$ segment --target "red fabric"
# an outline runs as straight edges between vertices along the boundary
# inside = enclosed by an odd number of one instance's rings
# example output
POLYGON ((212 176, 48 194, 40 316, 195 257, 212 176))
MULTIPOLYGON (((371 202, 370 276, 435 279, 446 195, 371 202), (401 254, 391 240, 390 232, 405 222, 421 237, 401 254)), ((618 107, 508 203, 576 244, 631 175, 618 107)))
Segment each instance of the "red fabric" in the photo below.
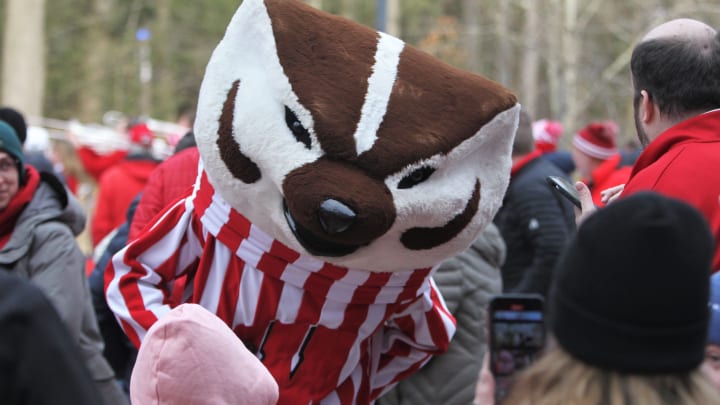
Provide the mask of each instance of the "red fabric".
POLYGON ((199 155, 197 147, 191 147, 172 156, 162 163, 151 173, 135 212, 128 236, 129 241, 135 239, 146 225, 160 212, 167 206, 179 197, 194 184, 197 174, 199 155))
POLYGON ((715 110, 684 121, 670 128, 650 143, 638 158, 632 170, 631 176, 621 196, 631 195, 642 190, 649 190, 680 199, 692 205, 703 213, 710 223, 716 242, 713 264, 714 271, 720 270, 720 110, 715 110))
POLYGON ((134 144, 145 146, 150 146, 152 143, 154 137, 153 133, 146 124, 142 123, 134 126, 128 131, 129 133, 130 141, 134 144))
POLYGON ((79 183, 78 178, 73 175, 68 173, 64 173, 64 175, 68 189, 75 195, 77 196, 78 186, 79 183))
POLYGON ((557 150, 557 148, 556 144, 540 141, 536 141, 535 144, 535 149, 541 152, 542 153, 548 153, 553 152, 557 150))
POLYGON ((24 186, 18 189, 17 193, 10 201, 7 207, 0 212, 0 248, 4 246, 9 241, 18 218, 25 207, 32 199, 39 184, 40 178, 39 174, 33 167, 28 165, 26 169, 28 180, 24 186))
POLYGON ((137 346, 155 321, 170 310, 169 291, 173 279, 182 274, 192 275, 184 300, 202 305, 228 324, 274 376, 280 387, 280 405, 317 403, 345 405, 370 403, 399 380, 418 369, 433 355, 446 350, 455 328, 455 322, 438 293, 429 268, 393 273, 376 273, 335 266, 312 257, 304 256, 273 239, 236 211, 227 209, 227 203, 216 194, 204 173, 194 195, 169 207, 162 218, 113 257, 104 276, 107 300, 133 343, 137 346))
POLYGON ((599 207, 606 205, 601 201, 601 192, 606 189, 626 183, 630 176, 632 170, 631 166, 618 167, 621 160, 621 155, 617 154, 606 160, 591 173, 591 180, 582 180, 589 185, 594 204, 599 207))
POLYGON ((92 245, 96 245, 108 234, 126 221, 126 212, 132 201, 144 187, 151 173, 159 163, 149 160, 124 160, 106 171, 102 176, 99 183, 99 191, 96 202, 91 227, 92 245))
POLYGON ((526 165, 530 162, 537 158, 541 156, 543 152, 539 150, 534 150, 534 151, 523 157, 519 160, 514 163, 511 169, 511 177, 515 175, 519 171, 526 165))
POLYGON ((77 149, 78 156, 86 172, 98 182, 105 171, 121 161, 126 157, 128 152, 124 150, 115 151, 105 155, 99 154, 89 147, 82 146, 77 149))

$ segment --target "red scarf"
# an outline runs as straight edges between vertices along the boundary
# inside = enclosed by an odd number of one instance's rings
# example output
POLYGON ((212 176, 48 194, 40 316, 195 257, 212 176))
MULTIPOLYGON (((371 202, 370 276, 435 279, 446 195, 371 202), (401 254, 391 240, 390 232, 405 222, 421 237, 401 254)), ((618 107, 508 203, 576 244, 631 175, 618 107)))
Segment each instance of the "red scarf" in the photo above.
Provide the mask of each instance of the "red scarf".
POLYGON ((4 247, 10 238, 18 218, 20 214, 31 200, 36 191, 40 181, 39 173, 32 166, 26 166, 26 171, 28 178, 27 183, 19 189, 17 193, 11 200, 9 204, 4 210, 0 211, 0 248, 4 247))
POLYGON ((511 177, 516 175, 522 168, 530 162, 542 155, 542 151, 535 149, 534 151, 526 155, 519 160, 514 163, 511 170, 511 177))

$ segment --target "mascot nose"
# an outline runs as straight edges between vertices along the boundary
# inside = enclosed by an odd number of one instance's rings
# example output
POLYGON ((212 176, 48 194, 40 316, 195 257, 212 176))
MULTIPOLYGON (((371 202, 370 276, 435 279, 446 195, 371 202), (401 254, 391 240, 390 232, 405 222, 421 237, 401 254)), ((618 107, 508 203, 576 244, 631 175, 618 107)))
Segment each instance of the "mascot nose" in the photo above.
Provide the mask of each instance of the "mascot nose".
POLYGON ((346 231, 354 222, 357 215, 350 207, 339 201, 332 199, 326 199, 321 205, 318 214, 320 222, 324 230, 329 234, 336 234, 346 231))

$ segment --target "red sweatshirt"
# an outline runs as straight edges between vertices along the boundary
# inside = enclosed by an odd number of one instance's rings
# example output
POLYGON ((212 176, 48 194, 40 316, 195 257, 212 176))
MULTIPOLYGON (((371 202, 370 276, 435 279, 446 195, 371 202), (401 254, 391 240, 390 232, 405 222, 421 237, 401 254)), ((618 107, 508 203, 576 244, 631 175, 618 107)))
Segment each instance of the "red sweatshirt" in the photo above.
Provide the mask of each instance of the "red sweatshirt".
POLYGON ((644 190, 649 190, 686 201, 702 212, 709 222, 716 240, 716 246, 713 264, 714 271, 720 270, 720 110, 714 110, 686 120, 670 128, 649 144, 637 160, 622 195, 626 196, 644 190))

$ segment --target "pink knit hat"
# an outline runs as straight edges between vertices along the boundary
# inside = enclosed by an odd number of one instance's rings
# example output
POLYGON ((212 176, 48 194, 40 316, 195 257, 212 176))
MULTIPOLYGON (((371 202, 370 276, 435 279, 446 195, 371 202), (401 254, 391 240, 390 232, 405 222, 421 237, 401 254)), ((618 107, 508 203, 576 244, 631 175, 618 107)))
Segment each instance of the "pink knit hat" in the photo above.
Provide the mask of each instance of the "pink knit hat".
POLYGON ((541 120, 535 121, 532 126, 533 134, 536 148, 544 152, 551 152, 556 150, 559 139, 562 136, 563 128, 562 124, 558 121, 543 119, 541 120))
POLYGON ((618 131, 618 125, 611 121, 606 121, 602 122, 594 122, 589 124, 578 132, 575 136, 572 143, 575 148, 588 155, 600 159, 605 160, 618 153, 616 145, 616 139, 618 131))
POLYGON ((197 304, 182 304, 159 319, 149 330, 142 342, 131 377, 130 394, 132 404, 156 405, 276 405, 279 395, 278 385, 264 365, 249 351, 231 329, 215 315, 197 304))

